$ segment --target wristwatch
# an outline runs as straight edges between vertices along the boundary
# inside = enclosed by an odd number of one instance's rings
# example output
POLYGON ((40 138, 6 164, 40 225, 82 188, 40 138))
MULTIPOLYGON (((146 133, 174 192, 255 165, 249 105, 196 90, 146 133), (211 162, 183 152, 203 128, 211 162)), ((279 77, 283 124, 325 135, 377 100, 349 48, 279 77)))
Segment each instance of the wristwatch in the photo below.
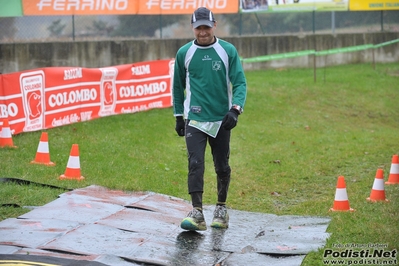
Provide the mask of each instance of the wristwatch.
POLYGON ((231 106, 238 111, 240 115, 243 111, 244 110, 240 107, 242 106, 236 105, 231 106))

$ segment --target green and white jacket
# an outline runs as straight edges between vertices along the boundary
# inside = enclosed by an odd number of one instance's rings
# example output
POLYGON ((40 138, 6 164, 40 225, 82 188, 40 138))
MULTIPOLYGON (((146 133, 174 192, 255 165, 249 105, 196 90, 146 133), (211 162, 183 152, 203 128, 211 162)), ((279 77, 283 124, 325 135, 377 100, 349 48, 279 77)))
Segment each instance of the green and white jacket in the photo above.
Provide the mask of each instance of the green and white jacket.
POLYGON ((173 108, 174 116, 184 116, 185 119, 195 120, 201 122, 210 122, 221 121, 232 105, 237 105, 244 109, 247 91, 246 80, 237 50, 233 45, 225 41, 215 37, 217 41, 207 46, 202 46, 198 45, 193 41, 181 47, 176 54, 174 69, 173 86, 173 108))

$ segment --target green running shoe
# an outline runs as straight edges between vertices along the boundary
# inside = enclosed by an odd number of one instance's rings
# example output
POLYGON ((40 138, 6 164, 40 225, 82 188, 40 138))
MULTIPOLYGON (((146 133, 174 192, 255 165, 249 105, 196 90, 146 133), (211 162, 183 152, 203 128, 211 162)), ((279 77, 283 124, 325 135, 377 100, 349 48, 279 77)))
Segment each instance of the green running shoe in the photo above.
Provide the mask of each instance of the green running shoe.
POLYGON ((205 220, 202 212, 195 208, 191 211, 190 211, 186 218, 183 219, 180 225, 182 229, 192 231, 203 231, 207 229, 205 220))
POLYGON ((216 228, 223 229, 227 229, 228 227, 229 219, 229 215, 228 215, 226 206, 222 205, 217 205, 214 211, 214 215, 211 227, 216 228))

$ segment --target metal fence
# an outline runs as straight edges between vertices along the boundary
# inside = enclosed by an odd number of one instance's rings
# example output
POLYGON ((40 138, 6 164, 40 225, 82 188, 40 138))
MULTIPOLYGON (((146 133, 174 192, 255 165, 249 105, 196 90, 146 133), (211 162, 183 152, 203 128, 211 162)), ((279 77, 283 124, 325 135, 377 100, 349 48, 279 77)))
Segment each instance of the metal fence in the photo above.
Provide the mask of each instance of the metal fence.
MULTIPOLYGON (((110 40, 144 38, 160 39, 175 38, 189 38, 193 36, 190 24, 190 15, 162 15, 158 16, 132 15, 116 16, 32 16, 0 18, 0 43, 37 42, 94 40, 110 40)), ((387 31, 392 32, 399 32, 399 11, 362 11, 352 12, 348 11, 336 12, 313 12, 249 13, 227 14, 217 14, 218 23, 216 32, 219 37, 258 35, 311 34, 323 34, 371 32, 387 31)))

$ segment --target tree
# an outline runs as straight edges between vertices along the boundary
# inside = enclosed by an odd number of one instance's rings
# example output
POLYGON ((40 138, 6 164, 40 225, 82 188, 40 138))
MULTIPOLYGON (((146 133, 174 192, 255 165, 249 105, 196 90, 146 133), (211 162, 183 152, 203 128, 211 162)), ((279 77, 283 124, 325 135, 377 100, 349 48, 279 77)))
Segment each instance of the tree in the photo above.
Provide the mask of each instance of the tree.
POLYGON ((112 34, 113 36, 134 37, 154 37, 155 31, 161 28, 176 23, 183 17, 178 15, 157 15, 159 16, 151 15, 125 15, 118 17, 120 23, 118 27, 112 34))
POLYGON ((7 17, 3 18, 0 18, 0 30, 1 34, 0 38, 5 40, 6 39, 13 39, 17 30, 15 26, 15 18, 11 17, 7 17))
POLYGON ((66 27, 65 23, 63 26, 61 23, 61 19, 59 19, 57 20, 52 22, 52 23, 47 29, 49 30, 51 38, 52 37, 56 37, 62 35, 62 33, 65 27, 66 27))
POLYGON ((93 21, 93 28, 90 28, 89 26, 89 30, 93 30, 95 35, 102 35, 109 36, 114 29, 114 27, 113 26, 109 26, 106 24, 108 23, 101 20, 97 20, 93 21))

